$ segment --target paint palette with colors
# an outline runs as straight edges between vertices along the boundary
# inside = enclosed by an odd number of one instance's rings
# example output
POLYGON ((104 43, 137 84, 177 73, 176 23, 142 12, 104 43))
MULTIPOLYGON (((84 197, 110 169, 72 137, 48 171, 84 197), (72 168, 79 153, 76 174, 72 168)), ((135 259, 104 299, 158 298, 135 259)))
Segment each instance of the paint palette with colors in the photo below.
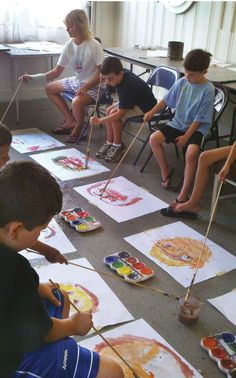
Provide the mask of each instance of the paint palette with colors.
POLYGON ((70 224, 70 226, 74 228, 77 231, 82 233, 92 231, 100 227, 101 227, 101 223, 98 221, 85 210, 82 208, 73 208, 75 209, 70 209, 61 211, 60 214, 63 219, 70 224))
POLYGON ((122 277, 127 281, 132 282, 137 282, 144 281, 150 278, 154 275, 154 271, 145 264, 135 257, 134 257, 128 252, 124 251, 120 251, 120 252, 107 256, 103 260, 105 264, 109 266, 112 270, 116 271, 117 274, 122 277))
POLYGON ((208 353, 211 359, 217 362, 219 369, 226 373, 228 378, 236 377, 236 336, 233 334, 228 332, 225 332, 205 337, 201 339, 201 345, 208 353))

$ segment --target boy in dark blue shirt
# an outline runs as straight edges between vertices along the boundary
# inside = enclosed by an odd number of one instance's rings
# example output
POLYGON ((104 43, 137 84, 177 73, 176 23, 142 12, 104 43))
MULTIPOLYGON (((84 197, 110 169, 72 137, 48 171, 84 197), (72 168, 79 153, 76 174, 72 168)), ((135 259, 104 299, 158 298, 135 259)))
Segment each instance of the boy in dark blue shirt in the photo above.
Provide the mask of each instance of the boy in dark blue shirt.
POLYGON ((121 367, 115 362, 79 346, 74 339, 68 336, 77 335, 85 335, 92 326, 92 317, 90 313, 75 313, 69 317, 69 304, 66 293, 62 296, 60 291, 54 289, 52 285, 47 283, 39 283, 39 277, 27 260, 17 252, 25 248, 34 246, 40 233, 48 224, 53 216, 61 210, 62 200, 62 194, 59 186, 55 180, 43 167, 31 162, 20 161, 8 164, 0 172, 0 261, 0 300, 1 304, 0 319, 0 378, 38 377, 59 378, 103 377, 120 378, 124 377, 121 367))
POLYGON ((120 159, 122 152, 125 147, 121 139, 122 137, 122 129, 124 124, 127 119, 133 116, 139 116, 149 111, 157 102, 150 87, 140 77, 129 71, 124 69, 119 59, 114 57, 107 57, 103 62, 100 70, 107 84, 115 88, 117 92, 119 101, 107 108, 107 112, 106 116, 101 118, 91 117, 91 123, 94 125, 105 123, 107 131, 107 136, 106 141, 96 154, 97 158, 103 158, 108 162, 114 162, 120 159))

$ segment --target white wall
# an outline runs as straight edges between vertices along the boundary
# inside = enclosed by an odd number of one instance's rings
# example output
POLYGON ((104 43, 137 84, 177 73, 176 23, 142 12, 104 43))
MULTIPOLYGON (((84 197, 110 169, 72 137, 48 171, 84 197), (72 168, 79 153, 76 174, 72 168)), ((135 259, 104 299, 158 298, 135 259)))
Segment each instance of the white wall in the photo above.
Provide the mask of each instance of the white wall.
POLYGON ((137 44, 148 46, 160 46, 167 47, 169 40, 179 40, 184 42, 186 51, 196 48, 203 48, 209 50, 216 58, 232 63, 236 63, 236 2, 230 2, 202 1, 194 2, 190 9, 184 13, 176 15, 165 8, 163 2, 151 1, 126 1, 122 2, 117 2, 115 6, 115 36, 114 45, 124 47, 131 47, 137 44))

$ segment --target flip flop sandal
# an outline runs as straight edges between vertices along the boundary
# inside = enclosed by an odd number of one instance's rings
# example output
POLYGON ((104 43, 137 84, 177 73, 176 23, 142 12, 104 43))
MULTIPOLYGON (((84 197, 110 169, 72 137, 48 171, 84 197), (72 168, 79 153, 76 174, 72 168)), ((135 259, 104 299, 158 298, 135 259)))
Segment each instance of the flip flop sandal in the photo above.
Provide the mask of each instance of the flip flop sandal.
POLYGON ((66 143, 76 143, 78 139, 79 135, 74 135, 76 136, 69 135, 65 140, 66 143))
POLYGON ((188 197, 186 200, 182 200, 182 201, 177 198, 175 200, 176 203, 181 204, 186 203, 189 199, 188 197))
POLYGON ((162 183, 163 188, 168 189, 169 186, 171 181, 171 178, 174 172, 174 169, 172 168, 169 173, 168 176, 165 177, 165 179, 163 179, 161 183, 162 183))
POLYGON ((161 215, 168 217, 177 218, 183 218, 191 220, 196 220, 198 216, 198 214, 193 212, 188 211, 176 212, 170 205, 169 207, 161 209, 160 211, 161 215))
POLYGON ((54 134, 59 135, 67 135, 71 133, 71 129, 69 128, 59 127, 55 129, 54 128, 51 132, 54 134))

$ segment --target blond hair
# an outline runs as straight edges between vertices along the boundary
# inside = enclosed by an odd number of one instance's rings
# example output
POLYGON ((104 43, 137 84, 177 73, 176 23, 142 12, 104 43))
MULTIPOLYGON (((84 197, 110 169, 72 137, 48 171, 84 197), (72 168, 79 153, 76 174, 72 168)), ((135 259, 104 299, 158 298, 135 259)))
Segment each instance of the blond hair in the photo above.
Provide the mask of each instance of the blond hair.
POLYGON ((75 27, 77 35, 81 35, 83 36, 85 40, 91 39, 92 38, 92 34, 90 30, 89 29, 89 22, 86 13, 82 10, 78 9, 74 9, 76 10, 73 10, 67 14, 64 20, 65 26, 72 25, 75 27))

